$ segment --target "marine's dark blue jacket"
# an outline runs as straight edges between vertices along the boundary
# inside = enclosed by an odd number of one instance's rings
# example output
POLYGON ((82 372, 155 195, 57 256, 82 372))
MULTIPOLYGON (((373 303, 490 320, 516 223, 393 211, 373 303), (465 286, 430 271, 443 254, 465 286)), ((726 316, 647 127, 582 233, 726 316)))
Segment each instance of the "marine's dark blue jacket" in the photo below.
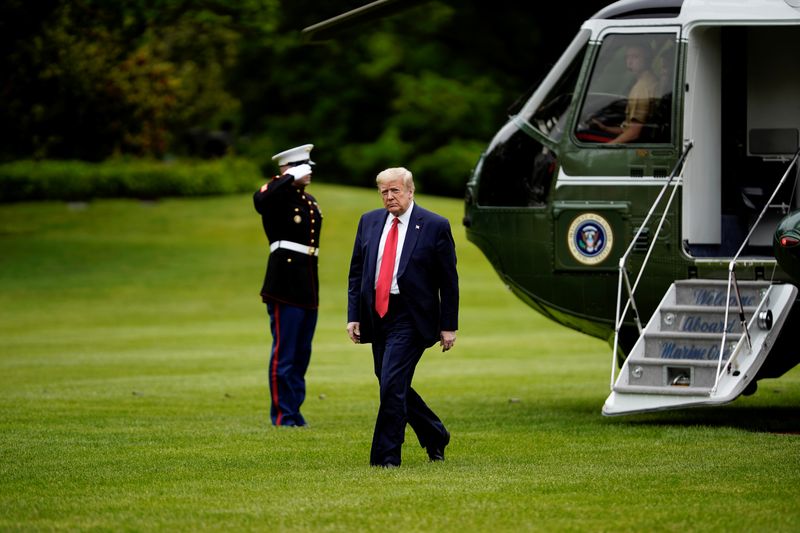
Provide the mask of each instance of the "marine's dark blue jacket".
MULTIPOLYGON (((261 214, 263 228, 270 243, 280 240, 286 240, 318 249, 322 222, 322 215, 315 198, 303 189, 292 186, 294 177, 288 174, 274 178, 253 195, 255 209, 261 214)), ((318 308, 318 257, 285 249, 278 249, 270 253, 261 294, 264 302, 279 302, 307 308, 318 308)))

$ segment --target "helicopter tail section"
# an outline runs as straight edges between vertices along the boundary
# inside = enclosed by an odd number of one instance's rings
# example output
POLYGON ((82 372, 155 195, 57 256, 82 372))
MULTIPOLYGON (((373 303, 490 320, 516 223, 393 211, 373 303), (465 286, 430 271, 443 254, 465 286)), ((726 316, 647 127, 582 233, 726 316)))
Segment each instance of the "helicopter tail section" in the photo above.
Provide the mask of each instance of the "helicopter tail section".
POLYGON ((772 284, 767 281, 738 282, 737 291, 730 291, 726 280, 691 279, 676 281, 671 285, 624 364, 602 411, 607 416, 729 403, 754 385, 756 375, 770 353, 797 296, 797 288, 790 284, 772 284))

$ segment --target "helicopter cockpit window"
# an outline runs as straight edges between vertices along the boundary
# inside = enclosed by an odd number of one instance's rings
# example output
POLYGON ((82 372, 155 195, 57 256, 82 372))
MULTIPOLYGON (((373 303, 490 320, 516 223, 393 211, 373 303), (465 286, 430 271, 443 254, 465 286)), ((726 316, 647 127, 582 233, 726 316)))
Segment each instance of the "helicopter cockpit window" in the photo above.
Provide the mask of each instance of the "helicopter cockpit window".
POLYGON ((581 66, 585 56, 590 35, 589 30, 581 30, 542 83, 515 118, 524 120, 530 128, 520 128, 515 121, 508 122, 496 135, 482 160, 477 197, 478 205, 487 206, 520 207, 545 207, 552 182, 558 170, 558 155, 550 143, 544 140, 543 136, 555 143, 562 137, 581 66), (531 128, 537 130, 541 135, 532 134, 531 128))
POLYGON ((667 33, 653 34, 612 34, 604 39, 595 62, 576 126, 575 135, 578 140, 589 143, 623 144, 632 143, 668 143, 671 139, 672 94, 675 81, 675 35, 667 33))
POLYGON ((578 34, 549 75, 542 83, 541 87, 542 91, 537 91, 526 104, 520 114, 525 121, 546 136, 557 143, 563 135, 566 121, 582 64, 585 56, 589 34, 588 30, 578 34))

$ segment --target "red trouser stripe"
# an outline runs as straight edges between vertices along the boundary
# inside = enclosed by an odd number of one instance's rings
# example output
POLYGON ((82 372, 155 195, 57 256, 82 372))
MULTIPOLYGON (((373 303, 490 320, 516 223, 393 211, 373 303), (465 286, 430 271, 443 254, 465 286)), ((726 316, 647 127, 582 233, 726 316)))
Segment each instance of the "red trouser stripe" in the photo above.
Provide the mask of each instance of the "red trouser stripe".
POLYGON ((275 328, 275 345, 272 358, 273 362, 270 374, 272 394, 272 401, 277 411, 276 425, 280 425, 282 420, 282 413, 279 404, 279 400, 277 376, 280 348, 280 304, 274 304, 275 328))

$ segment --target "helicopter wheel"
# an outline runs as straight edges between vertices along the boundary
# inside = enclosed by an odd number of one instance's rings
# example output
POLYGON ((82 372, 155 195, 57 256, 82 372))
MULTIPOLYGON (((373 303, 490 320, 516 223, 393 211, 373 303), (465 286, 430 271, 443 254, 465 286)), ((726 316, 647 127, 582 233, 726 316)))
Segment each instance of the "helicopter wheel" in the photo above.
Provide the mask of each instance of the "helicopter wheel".
POLYGON ((752 395, 757 391, 758 385, 757 381, 753 379, 745 388, 742 393, 743 396, 748 396, 752 395))

